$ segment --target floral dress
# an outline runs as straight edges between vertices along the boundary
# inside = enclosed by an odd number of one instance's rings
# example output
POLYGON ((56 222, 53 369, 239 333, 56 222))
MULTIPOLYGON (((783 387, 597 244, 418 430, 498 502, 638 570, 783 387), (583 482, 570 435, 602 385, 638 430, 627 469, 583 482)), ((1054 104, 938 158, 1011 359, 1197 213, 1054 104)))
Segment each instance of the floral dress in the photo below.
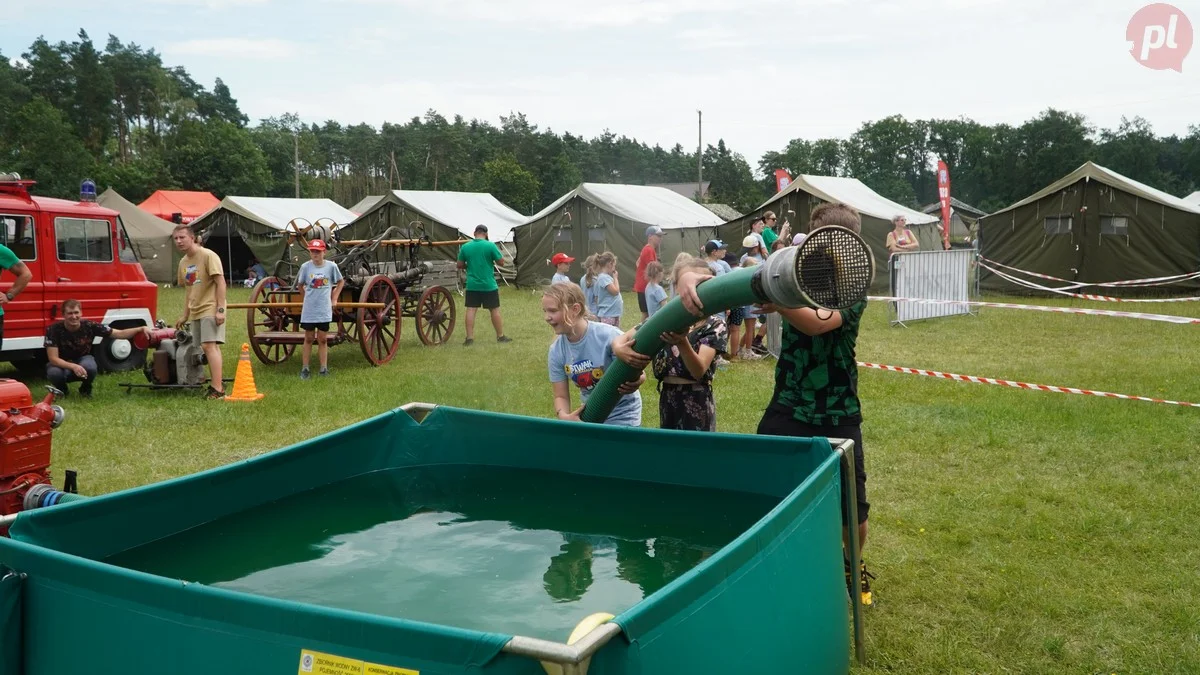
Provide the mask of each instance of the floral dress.
MULTIPOLYGON (((716 372, 716 357, 698 382, 694 380, 684 362, 676 345, 667 345, 654 358, 652 365, 654 375, 659 381, 660 427, 666 429, 707 431, 716 431, 716 409, 711 384, 716 372), (680 384, 663 382, 668 377, 682 378, 694 382, 690 384, 680 384)), ((702 345, 714 348, 718 355, 727 354, 728 344, 728 333, 726 323, 720 315, 708 317, 706 321, 690 331, 687 339, 697 353, 702 345)))

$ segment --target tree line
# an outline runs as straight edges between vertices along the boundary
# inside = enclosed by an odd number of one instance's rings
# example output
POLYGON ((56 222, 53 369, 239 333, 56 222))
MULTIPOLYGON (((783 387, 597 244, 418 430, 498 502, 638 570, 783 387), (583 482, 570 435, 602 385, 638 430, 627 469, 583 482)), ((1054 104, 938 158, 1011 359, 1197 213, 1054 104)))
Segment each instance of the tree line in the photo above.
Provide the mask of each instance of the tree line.
MULTIPOLYGON (((501 117, 499 125, 455 115, 451 120, 433 110, 402 123, 344 125, 336 121, 304 124, 294 112, 251 123, 228 88, 218 77, 210 90, 193 79, 184 67, 165 65, 160 54, 110 35, 102 51, 82 29, 73 42, 37 40, 15 62, 0 52, 0 171, 16 171, 39 182, 38 194, 71 198, 85 176, 138 202, 159 188, 206 190, 219 195, 328 197, 348 207, 366 195, 399 188, 489 192, 521 213, 532 214, 582 182, 647 184, 696 182, 697 154, 677 144, 668 149, 607 131, 594 138, 540 128, 520 112, 501 117)), ((775 192, 774 171, 856 177, 884 196, 913 207, 937 201, 935 165, 938 158, 949 164, 954 197, 987 210, 999 209, 1032 193, 1089 160, 1179 196, 1200 188, 1200 125, 1190 127, 1187 136, 1158 136, 1144 118, 1124 119, 1117 129, 1096 129, 1080 114, 1050 109, 1020 125, 985 125, 966 119, 908 120, 900 115, 867 122, 848 138, 794 139, 759 159, 757 179, 748 160, 721 140, 704 148, 701 160, 710 200, 750 212, 775 192)))

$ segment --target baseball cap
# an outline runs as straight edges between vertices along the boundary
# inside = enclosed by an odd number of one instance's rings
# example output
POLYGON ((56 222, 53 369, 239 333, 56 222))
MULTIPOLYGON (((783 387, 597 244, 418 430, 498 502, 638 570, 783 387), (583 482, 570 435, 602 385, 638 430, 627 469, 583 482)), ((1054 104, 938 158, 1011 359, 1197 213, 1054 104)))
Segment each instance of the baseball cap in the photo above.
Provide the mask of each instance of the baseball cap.
POLYGON ((725 250, 727 248, 723 241, 715 239, 707 242, 704 247, 706 254, 710 254, 719 250, 725 250))
POLYGON ((646 229, 645 234, 648 237, 652 235, 663 235, 663 229, 659 226, 655 225, 651 225, 646 229))
POLYGON ((759 246, 759 240, 757 236, 751 235, 747 235, 742 242, 742 246, 747 248, 759 246))
POLYGON ((481 232, 485 233, 489 232, 487 226, 482 224, 480 224, 475 227, 474 232, 477 234, 481 232))
POLYGON ((806 239, 808 235, 804 233, 796 233, 792 239, 792 245, 797 246, 801 244, 806 239))
POLYGON ((574 262, 575 258, 569 256, 564 253, 555 253, 551 260, 552 264, 556 265, 564 263, 569 263, 574 262))
POLYGON ((327 247, 324 241, 320 239, 314 239, 307 244, 307 249, 313 251, 325 251, 327 247))

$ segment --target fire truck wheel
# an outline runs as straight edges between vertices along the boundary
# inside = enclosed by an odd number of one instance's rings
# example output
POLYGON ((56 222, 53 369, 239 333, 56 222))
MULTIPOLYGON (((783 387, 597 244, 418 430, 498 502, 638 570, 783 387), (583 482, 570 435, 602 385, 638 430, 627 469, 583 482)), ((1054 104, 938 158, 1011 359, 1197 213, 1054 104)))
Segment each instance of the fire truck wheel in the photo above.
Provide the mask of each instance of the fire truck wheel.
POLYGON ((146 352, 135 347, 130 340, 122 339, 115 339, 110 337, 102 340, 101 344, 94 348, 93 352, 98 368, 102 372, 121 372, 141 368, 145 362, 146 352))

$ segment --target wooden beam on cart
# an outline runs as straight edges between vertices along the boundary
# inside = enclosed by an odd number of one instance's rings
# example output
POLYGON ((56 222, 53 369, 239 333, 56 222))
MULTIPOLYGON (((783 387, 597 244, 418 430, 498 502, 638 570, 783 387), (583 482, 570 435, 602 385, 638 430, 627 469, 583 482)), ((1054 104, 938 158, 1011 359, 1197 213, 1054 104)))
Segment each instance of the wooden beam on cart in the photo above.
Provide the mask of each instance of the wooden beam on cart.
MULTIPOLYGON (((303 307, 303 302, 273 302, 255 303, 231 303, 227 304, 227 309, 264 309, 294 307, 303 307)), ((344 303, 335 303, 334 308, 339 309, 383 309, 387 307, 388 303, 354 302, 348 302, 344 303)))
MULTIPOLYGON (((472 240, 464 239, 460 240, 432 242, 416 239, 398 239, 394 240, 380 240, 377 245, 386 246, 410 246, 414 245, 423 246, 452 246, 461 245, 467 243, 472 240)), ((375 243, 373 240, 340 240, 335 243, 346 246, 358 246, 375 243)))

